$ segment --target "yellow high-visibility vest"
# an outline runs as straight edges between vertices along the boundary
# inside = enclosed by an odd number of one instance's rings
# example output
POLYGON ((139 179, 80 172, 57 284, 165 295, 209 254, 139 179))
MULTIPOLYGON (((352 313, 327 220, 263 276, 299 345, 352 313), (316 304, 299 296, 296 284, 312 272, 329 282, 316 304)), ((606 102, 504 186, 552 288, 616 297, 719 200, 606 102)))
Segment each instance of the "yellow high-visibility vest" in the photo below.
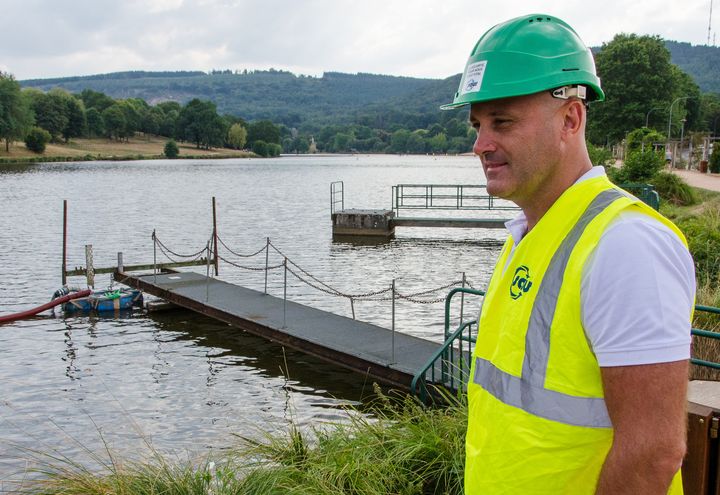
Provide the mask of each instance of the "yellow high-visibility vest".
MULTIPOLYGON (((566 190, 530 232, 520 241, 508 263, 513 238, 508 239, 498 260, 483 303, 468 389, 469 417, 466 441, 465 495, 524 494, 580 495, 594 493, 602 466, 612 443, 613 431, 605 404, 599 364, 589 344, 582 325, 580 292, 583 266, 609 224, 622 211, 638 211, 655 218, 670 228, 686 244, 683 234, 668 220, 640 201, 615 186, 604 176, 583 181, 566 190)), ((674 479, 669 494, 683 494, 679 471, 674 479)))

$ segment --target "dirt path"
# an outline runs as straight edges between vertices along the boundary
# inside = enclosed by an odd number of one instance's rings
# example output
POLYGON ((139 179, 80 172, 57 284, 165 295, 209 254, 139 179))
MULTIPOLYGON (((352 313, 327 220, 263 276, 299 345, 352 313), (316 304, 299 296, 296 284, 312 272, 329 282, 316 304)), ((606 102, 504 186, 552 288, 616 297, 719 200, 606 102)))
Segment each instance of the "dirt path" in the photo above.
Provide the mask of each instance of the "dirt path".
POLYGON ((672 171, 683 179, 691 186, 705 189, 713 191, 720 191, 720 174, 701 174, 700 172, 693 170, 676 170, 678 169, 672 171))

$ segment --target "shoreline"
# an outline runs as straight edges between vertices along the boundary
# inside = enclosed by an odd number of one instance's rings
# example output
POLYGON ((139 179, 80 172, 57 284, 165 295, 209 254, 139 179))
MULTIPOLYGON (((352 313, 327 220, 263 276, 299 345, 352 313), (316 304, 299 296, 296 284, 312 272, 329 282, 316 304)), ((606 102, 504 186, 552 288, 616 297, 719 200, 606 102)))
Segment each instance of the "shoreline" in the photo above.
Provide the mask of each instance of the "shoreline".
MULTIPOLYGON (((10 147, 10 151, 6 152, 3 145, 0 151, 0 165, 64 162, 99 161, 163 160, 169 160, 164 154, 164 147, 168 139, 160 136, 137 136, 125 141, 118 141, 102 138, 82 138, 74 139, 66 143, 48 143, 45 152, 40 154, 31 152, 25 147, 24 143, 16 142, 10 147)), ((215 159, 238 158, 260 158, 254 153, 247 150, 237 150, 226 148, 199 149, 194 144, 185 142, 178 142, 180 153, 176 159, 215 159)))

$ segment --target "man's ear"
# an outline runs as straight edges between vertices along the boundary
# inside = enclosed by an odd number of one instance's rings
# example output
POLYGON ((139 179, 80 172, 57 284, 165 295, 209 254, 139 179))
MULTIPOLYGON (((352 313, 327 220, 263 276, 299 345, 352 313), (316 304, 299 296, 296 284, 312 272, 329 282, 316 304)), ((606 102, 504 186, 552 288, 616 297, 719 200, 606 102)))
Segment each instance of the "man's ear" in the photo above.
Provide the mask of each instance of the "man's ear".
POLYGON ((586 110, 582 101, 574 98, 569 100, 568 100, 563 110, 563 134, 568 136, 582 133, 584 127, 586 115, 586 110))

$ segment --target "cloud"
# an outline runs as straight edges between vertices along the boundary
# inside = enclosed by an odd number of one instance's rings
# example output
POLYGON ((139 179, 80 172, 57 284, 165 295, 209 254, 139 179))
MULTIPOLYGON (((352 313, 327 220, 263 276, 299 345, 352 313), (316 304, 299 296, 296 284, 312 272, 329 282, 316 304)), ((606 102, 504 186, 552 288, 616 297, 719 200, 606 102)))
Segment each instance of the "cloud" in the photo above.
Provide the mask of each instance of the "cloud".
POLYGON ((394 0, 311 0, 300 2, 289 0, 136 0, 121 2, 106 0, 76 0, 68 3, 49 0, 11 0, 0 17, 0 66, 20 79, 80 75, 123 70, 209 70, 215 68, 247 69, 275 67, 316 75, 326 71, 367 72, 441 78, 461 71, 470 49, 484 31, 498 22, 533 11, 554 14, 569 22, 589 45, 599 45, 619 32, 660 35, 664 37, 698 44, 706 42, 709 5, 706 0, 690 0, 680 3, 675 0, 638 0, 631 2, 608 0, 598 7, 576 0, 451 0, 444 2, 425 0, 406 1, 394 0))

